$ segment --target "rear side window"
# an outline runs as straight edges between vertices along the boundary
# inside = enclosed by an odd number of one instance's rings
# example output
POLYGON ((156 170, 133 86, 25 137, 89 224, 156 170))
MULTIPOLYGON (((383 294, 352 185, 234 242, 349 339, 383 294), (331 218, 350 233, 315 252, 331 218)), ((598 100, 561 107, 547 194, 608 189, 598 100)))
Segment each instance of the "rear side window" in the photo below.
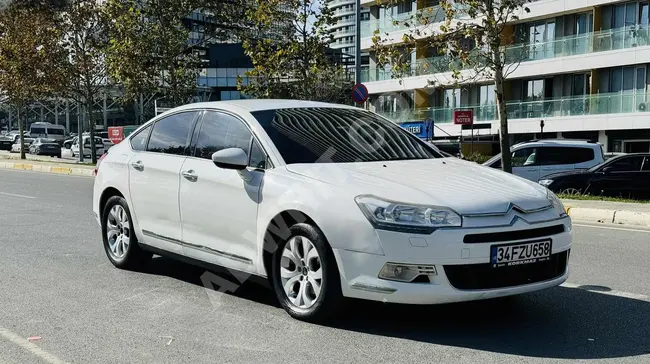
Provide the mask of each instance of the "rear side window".
POLYGON ((640 156, 634 156, 632 157, 627 157, 621 158, 611 163, 607 167, 613 172, 636 172, 640 171, 643 163, 644 157, 640 156))
POLYGON ((46 129, 42 127, 32 127, 31 129, 31 133, 36 134, 46 134, 46 129))
POLYGON ((155 122, 147 147, 147 151, 159 153, 179 155, 184 155, 185 151, 188 146, 188 141, 191 127, 192 127, 194 118, 196 114, 195 112, 183 112, 166 117, 155 122))
POLYGON ((151 130, 151 125, 150 125, 140 131, 136 134, 130 139, 131 146, 134 150, 138 151, 142 151, 146 150, 146 145, 150 130, 151 130))
POLYGON ((538 164, 543 165, 565 165, 582 163, 594 160, 595 156, 593 148, 560 147, 544 147, 539 149, 540 151, 540 156, 538 159, 538 164))
POLYGON ((64 130, 62 129, 54 129, 48 128, 48 134, 55 135, 64 135, 64 130))

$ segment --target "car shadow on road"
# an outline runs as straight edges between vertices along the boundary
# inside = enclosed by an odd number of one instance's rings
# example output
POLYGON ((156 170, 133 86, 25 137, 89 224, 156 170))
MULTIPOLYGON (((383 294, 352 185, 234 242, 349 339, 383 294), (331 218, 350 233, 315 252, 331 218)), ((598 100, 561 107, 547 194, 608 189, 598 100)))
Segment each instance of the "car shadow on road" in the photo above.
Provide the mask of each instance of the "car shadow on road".
POLYGON ((650 354, 650 302, 592 292, 586 290, 557 287, 549 290, 526 295, 483 301, 432 306, 390 305, 373 302, 354 301, 332 327, 370 334, 407 339, 417 341, 528 357, 574 359, 622 358, 650 354))
MULTIPOLYGON (((226 269, 214 267, 208 271, 213 273, 229 283, 223 287, 228 289, 225 293, 233 296, 273 307, 280 308, 276 298, 272 291, 261 287, 260 280, 244 279, 248 275, 242 274, 234 274, 226 269)), ((142 273, 165 276, 203 287, 218 290, 217 282, 210 282, 212 287, 206 287, 201 277, 206 273, 206 269, 195 265, 191 265, 177 260, 164 257, 156 256, 145 266, 138 271, 142 273)))

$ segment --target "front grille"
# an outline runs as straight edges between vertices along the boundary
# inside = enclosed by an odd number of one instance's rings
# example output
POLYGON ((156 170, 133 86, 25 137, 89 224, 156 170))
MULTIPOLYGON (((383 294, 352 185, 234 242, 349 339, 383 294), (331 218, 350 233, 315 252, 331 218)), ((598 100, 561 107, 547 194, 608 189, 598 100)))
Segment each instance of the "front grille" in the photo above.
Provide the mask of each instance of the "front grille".
POLYGON ((554 279, 560 277, 566 270, 569 250, 552 255, 549 261, 509 267, 493 268, 492 264, 450 265, 443 266, 444 270, 451 285, 456 289, 463 290, 495 289, 530 284, 554 279))
POLYGON ((470 244, 481 243, 485 243, 502 242, 522 240, 540 238, 558 234, 565 232, 565 227, 561 224, 542 228, 515 231, 511 231, 491 233, 475 234, 469 234, 464 236, 464 243, 470 244))

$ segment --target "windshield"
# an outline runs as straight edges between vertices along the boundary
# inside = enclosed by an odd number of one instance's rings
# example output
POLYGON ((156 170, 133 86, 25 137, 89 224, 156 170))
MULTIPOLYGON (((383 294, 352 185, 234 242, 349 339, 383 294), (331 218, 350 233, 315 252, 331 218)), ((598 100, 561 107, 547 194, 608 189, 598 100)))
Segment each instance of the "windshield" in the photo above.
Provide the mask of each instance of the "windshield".
POLYGON ((398 126, 364 110, 358 109, 328 108, 295 108, 259 111, 252 113, 269 136, 287 164, 308 163, 342 163, 442 158, 441 154, 398 126))
POLYGON ((606 165, 611 163, 619 158, 614 157, 607 160, 607 161, 597 165, 587 170, 589 172, 595 172, 599 169, 606 165))

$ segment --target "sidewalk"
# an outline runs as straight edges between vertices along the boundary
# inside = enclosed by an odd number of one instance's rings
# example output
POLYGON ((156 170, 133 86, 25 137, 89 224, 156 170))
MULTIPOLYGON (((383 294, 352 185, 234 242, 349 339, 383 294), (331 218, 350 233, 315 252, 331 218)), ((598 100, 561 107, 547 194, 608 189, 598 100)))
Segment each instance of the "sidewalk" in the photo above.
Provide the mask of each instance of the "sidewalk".
POLYGON ((642 227, 650 227, 650 203, 628 203, 584 200, 562 200, 568 213, 574 221, 578 221, 594 223, 604 223, 642 227))

